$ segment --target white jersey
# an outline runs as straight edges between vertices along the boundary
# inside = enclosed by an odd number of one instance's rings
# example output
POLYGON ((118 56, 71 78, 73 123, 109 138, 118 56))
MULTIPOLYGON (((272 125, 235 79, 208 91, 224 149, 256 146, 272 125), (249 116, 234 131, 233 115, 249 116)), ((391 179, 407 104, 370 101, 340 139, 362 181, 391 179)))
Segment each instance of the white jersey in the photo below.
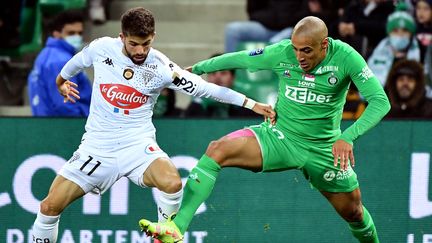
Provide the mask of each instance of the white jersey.
POLYGON ((162 89, 168 88, 199 97, 209 97, 222 102, 241 106, 245 100, 245 96, 232 90, 209 83, 203 80, 198 76, 182 69, 177 65, 169 60, 164 54, 155 49, 151 48, 145 61, 142 65, 136 65, 122 52, 123 44, 120 38, 103 37, 95 40, 72 58, 61 71, 61 76, 65 79, 69 79, 86 67, 94 66, 94 82, 89 115, 85 128, 86 132, 83 136, 82 145, 91 150, 117 151, 123 148, 139 144, 146 138, 155 138, 155 128, 152 121, 153 108, 162 89))

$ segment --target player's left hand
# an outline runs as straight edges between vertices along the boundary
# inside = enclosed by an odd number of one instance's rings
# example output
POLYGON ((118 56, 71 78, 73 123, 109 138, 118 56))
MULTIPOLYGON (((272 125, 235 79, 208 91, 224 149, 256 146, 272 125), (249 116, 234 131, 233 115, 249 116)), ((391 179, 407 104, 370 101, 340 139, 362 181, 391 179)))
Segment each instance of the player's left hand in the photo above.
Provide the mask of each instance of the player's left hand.
POLYGON ((264 116, 264 118, 265 122, 268 118, 269 119, 271 124, 274 125, 275 125, 276 121, 276 113, 273 109, 271 105, 261 103, 257 102, 254 106, 252 110, 256 113, 264 116))
POLYGON ((76 88, 78 87, 78 85, 71 81, 67 80, 64 82, 59 86, 58 87, 59 92, 64 98, 64 103, 71 102, 71 103, 75 103, 77 101, 74 99, 80 99, 79 92, 76 88))
POLYGON ((337 167, 338 163, 339 160, 340 162, 340 169, 345 171, 348 169, 349 163, 350 161, 353 168, 355 166, 355 162, 353 150, 353 146, 347 142, 343 140, 339 139, 333 144, 332 151, 334 158, 334 166, 337 167))

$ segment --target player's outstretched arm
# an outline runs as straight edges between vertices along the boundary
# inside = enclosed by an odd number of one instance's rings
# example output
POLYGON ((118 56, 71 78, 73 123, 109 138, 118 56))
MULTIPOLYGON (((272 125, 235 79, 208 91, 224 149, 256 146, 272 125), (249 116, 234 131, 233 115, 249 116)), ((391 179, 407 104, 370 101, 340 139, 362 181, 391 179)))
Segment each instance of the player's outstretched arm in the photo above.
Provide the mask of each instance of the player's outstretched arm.
POLYGON ((194 96, 201 97, 210 98, 220 102, 244 107, 252 110, 256 113, 264 116, 265 120, 269 119, 272 125, 276 123, 276 114, 271 105, 256 102, 242 94, 227 87, 220 86, 213 83, 210 83, 204 80, 199 76, 190 72, 190 67, 183 69, 172 63, 173 74, 172 79, 173 80, 170 87, 183 93, 194 96))
POLYGON ((75 83, 71 81, 65 79, 59 74, 56 79, 56 82, 59 93, 64 97, 64 103, 70 102, 75 104, 76 100, 74 99, 80 99, 79 92, 76 88, 79 86, 75 83))

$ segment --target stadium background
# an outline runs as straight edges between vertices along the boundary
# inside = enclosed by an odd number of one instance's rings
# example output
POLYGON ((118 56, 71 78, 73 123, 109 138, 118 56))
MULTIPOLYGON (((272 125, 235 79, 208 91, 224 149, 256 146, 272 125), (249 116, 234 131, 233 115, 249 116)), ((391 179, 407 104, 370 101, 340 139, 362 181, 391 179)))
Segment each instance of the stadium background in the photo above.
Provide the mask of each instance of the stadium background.
MULTIPOLYGON (((311 188, 301 173, 297 171, 263 174, 244 171, 237 169, 226 169, 221 174, 212 195, 201 209, 191 225, 187 242, 312 242, 355 242, 345 224, 320 194, 311 188)), ((432 145, 429 141, 432 123, 416 121, 384 121, 369 133, 358 140, 355 147, 357 165, 356 171, 360 179, 365 204, 373 214, 382 242, 426 243, 432 241, 432 199, 430 161, 432 145)), ((3 118, 0 122, 1 151, 0 190, 0 242, 29 242, 29 232, 38 208, 38 201, 44 198, 55 172, 71 155, 81 140, 85 119, 49 119, 3 118)), ((101 197, 94 196, 76 202, 62 214, 58 242, 151 242, 138 231, 137 221, 144 216, 155 220, 157 216, 152 191, 148 189, 141 189, 125 180, 119 182, 112 190, 101 197)), ((205 149, 209 141, 238 128, 261 121, 253 120, 177 120, 162 119, 155 121, 158 132, 158 144, 171 156, 185 178, 205 149)), ((351 122, 344 122, 344 128, 351 122)))

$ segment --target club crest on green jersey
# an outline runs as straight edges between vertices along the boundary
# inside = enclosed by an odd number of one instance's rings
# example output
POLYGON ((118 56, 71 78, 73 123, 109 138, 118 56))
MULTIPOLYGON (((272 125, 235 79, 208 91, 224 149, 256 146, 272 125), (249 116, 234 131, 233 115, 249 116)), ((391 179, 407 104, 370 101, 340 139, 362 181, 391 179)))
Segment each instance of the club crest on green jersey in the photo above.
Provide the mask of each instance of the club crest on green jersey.
POLYGON ((327 79, 328 83, 332 86, 336 85, 338 81, 338 79, 335 75, 334 73, 331 73, 330 77, 327 79))

